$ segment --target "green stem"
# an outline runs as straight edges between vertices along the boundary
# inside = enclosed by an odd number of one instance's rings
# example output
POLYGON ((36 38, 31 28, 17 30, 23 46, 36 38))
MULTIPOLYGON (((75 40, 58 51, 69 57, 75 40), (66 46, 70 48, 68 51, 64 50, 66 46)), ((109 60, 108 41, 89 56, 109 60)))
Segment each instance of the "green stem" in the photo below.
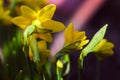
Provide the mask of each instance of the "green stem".
POLYGON ((60 51, 55 54, 55 56, 54 56, 52 61, 55 62, 61 57, 67 53, 69 53, 69 51, 65 46, 64 48, 60 50, 60 51))
POLYGON ((73 45, 77 43, 81 41, 77 41, 75 42, 74 42, 63 47, 60 51, 56 53, 53 59, 53 61, 58 59, 67 53, 71 52, 70 51, 75 49, 77 47, 73 47, 75 46, 73 45))
MULTIPOLYGON (((24 65, 25 69, 24 71, 27 72, 27 77, 28 75, 31 79, 32 80, 33 80, 33 74, 31 73, 33 73, 31 64, 29 56, 29 47, 27 46, 25 46, 25 67, 24 65)), ((25 75, 26 75, 26 74, 25 73, 25 75)))
POLYGON ((57 76, 57 80, 61 80, 62 78, 62 69, 57 67, 56 72, 57 76))
POLYGON ((57 80, 55 79, 59 80, 56 78, 59 78, 55 76, 57 76, 56 71, 56 67, 57 69, 56 64, 57 60, 64 55, 64 51, 63 53, 64 48, 57 53, 56 54, 53 58, 52 61, 52 76, 53 80, 57 80))
POLYGON ((57 66, 56 66, 56 63, 58 59, 60 59, 62 56, 64 56, 66 53, 69 53, 69 49, 68 49, 68 46, 63 47, 60 51, 55 54, 55 56, 53 57, 53 59, 52 59, 52 76, 54 79, 53 80, 56 80, 56 79, 59 80, 58 78, 59 78, 59 76, 57 76, 56 72, 58 71, 56 70, 57 66), (57 77, 56 77, 57 76, 57 77))
POLYGON ((81 62, 79 58, 78 59, 78 80, 82 80, 81 70, 82 70, 81 66, 81 62))

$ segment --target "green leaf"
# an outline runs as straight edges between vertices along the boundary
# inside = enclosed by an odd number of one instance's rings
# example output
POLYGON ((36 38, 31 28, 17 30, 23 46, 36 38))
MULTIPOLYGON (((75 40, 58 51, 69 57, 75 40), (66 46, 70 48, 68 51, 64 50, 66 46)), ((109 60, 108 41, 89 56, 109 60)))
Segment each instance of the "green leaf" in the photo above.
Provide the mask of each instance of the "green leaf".
POLYGON ((27 27, 24 32, 24 37, 23 35, 24 39, 24 45, 27 45, 28 43, 28 36, 29 36, 33 33, 35 29, 34 25, 31 25, 27 27))
POLYGON ((108 24, 107 24, 103 26, 93 37, 89 44, 82 50, 79 58, 80 60, 79 59, 81 68, 83 67, 83 61, 85 56, 88 56, 86 55, 94 50, 94 49, 100 42, 103 38, 105 34, 108 24))
POLYGON ((39 52, 37 41, 35 37, 31 35, 29 38, 30 38, 30 46, 32 51, 33 57, 34 62, 39 62, 40 60, 40 59, 39 55, 40 57, 39 52))
POLYGON ((51 72, 50 74, 51 66, 49 61, 46 61, 45 67, 46 73, 49 75, 47 76, 51 78, 51 72))
POLYGON ((70 71, 70 59, 68 54, 67 54, 63 56, 63 61, 65 69, 63 76, 67 75, 70 71))

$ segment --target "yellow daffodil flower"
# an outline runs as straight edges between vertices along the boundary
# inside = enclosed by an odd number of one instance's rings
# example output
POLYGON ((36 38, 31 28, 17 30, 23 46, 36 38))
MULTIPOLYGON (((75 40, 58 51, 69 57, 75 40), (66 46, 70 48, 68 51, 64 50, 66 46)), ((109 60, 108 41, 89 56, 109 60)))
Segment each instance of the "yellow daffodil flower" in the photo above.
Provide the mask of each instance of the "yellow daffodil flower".
POLYGON ((36 26, 40 28, 41 29, 48 29, 53 31, 51 32, 58 32, 64 29, 65 26, 61 23, 53 20, 51 20, 53 16, 56 9, 56 6, 53 4, 49 4, 51 5, 48 5, 38 11, 34 11, 34 10, 26 6, 21 6, 21 10, 22 16, 19 16, 12 19, 12 22, 18 26, 22 29, 26 29, 30 24, 31 26, 31 24, 36 26))
POLYGON ((99 60, 101 60, 109 56, 113 55, 114 52, 113 51, 114 44, 110 42, 109 42, 105 39, 104 39, 95 47, 94 51, 96 56, 99 60))
MULTIPOLYGON (((26 30, 24 29, 29 30, 28 26, 31 25, 32 25, 32 28, 36 30, 34 31, 36 31, 40 33, 48 33, 47 35, 43 34, 45 35, 41 34, 41 37, 40 34, 39 34, 39 38, 41 38, 45 40, 48 40, 48 38, 51 40, 51 34, 47 32, 58 32, 64 29, 66 27, 60 22, 56 22, 58 21, 51 20, 53 16, 56 9, 56 6, 53 4, 49 4, 51 5, 48 5, 38 11, 34 11, 34 10, 26 6, 21 6, 21 8, 22 16, 19 16, 12 19, 12 22, 18 26, 22 29, 24 30, 26 30), (47 37, 48 35, 49 37, 47 37)), ((25 40, 26 42, 26 37, 25 40)), ((26 33, 25 35, 27 35, 26 33)))
POLYGON ((77 49, 81 49, 84 45, 88 43, 88 40, 85 39, 88 37, 85 36, 85 32, 81 31, 83 32, 80 32, 76 30, 75 31, 72 24, 69 24, 67 28, 65 29, 64 36, 65 40, 64 44, 65 46, 68 45, 73 44, 75 48, 76 46, 77 49))
POLYGON ((3 0, 0 0, 0 20, 1 20, 3 24, 10 24, 11 22, 11 18, 9 14, 10 14, 10 11, 8 10, 4 10, 3 5, 3 0))

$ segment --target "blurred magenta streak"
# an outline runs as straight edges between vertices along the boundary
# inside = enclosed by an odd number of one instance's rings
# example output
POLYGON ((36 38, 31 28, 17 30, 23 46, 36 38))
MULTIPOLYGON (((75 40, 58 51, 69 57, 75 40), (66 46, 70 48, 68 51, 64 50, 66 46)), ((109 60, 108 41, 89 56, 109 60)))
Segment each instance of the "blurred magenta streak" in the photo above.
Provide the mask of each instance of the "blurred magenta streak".
POLYGON ((54 4, 58 7, 62 6, 62 4, 66 1, 64 0, 49 0, 48 3, 49 4, 54 4))
MULTIPOLYGON (((68 24, 72 22, 74 25, 75 29, 79 29, 90 20, 91 17, 94 16, 95 12, 99 9, 106 0, 69 0, 71 1, 67 0, 62 0, 61 4, 60 2, 59 4, 59 0, 51 0, 49 1, 53 1, 52 3, 56 2, 55 3, 56 5, 60 5, 57 7, 61 9, 58 9, 59 14, 58 16, 64 17, 68 18, 66 17, 70 17, 68 19, 64 20, 64 23, 68 24), (61 15, 62 13, 62 16, 61 15)), ((51 56, 54 56, 55 53, 59 51, 62 47, 64 43, 64 36, 62 32, 56 36, 55 35, 55 39, 51 47, 51 54, 52 52, 51 56)))
POLYGON ((85 24, 90 20, 92 16, 95 16, 93 15, 97 12, 96 11, 100 10, 99 9, 103 4, 106 0, 87 0, 81 5, 80 5, 72 17, 70 21, 71 22, 74 24, 75 28, 76 29, 80 29, 80 27, 81 27, 85 24))

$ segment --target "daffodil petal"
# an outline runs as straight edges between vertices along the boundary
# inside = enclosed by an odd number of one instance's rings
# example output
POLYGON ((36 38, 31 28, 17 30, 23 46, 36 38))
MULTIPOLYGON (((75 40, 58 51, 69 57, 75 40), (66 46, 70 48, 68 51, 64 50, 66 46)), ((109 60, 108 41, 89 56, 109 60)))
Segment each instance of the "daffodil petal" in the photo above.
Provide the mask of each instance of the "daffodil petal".
POLYGON ((49 42, 52 42, 52 35, 49 33, 45 33, 43 34, 37 34, 37 38, 38 36, 39 38, 49 42))
POLYGON ((17 17, 16 17, 12 19, 12 22, 18 26, 22 29, 24 29, 30 24, 30 20, 27 19, 21 16, 17 17))
POLYGON ((105 43, 104 47, 101 48, 101 50, 112 49, 114 46, 114 44, 110 42, 106 42, 106 45, 105 43))
POLYGON ((74 29, 72 24, 69 24, 67 28, 65 29, 64 34, 65 44, 67 44, 72 43, 74 36, 74 29))
POLYGON ((39 11, 41 12, 38 12, 38 19, 42 22, 48 19, 51 19, 53 16, 56 9, 56 6, 54 4, 50 4, 46 6, 39 11))
POLYGON ((22 17, 23 16, 27 18, 32 20, 36 18, 36 12, 30 8, 26 6, 21 6, 22 17))
POLYGON ((112 48, 108 49, 102 51, 103 55, 109 56, 113 54, 115 52, 111 49, 112 48))
POLYGON ((86 38, 85 33, 84 31, 80 32, 78 31, 74 31, 74 41, 81 41, 85 39, 86 38))
POLYGON ((42 50, 43 51, 47 50, 47 46, 46 41, 43 40, 38 42, 38 47, 41 53, 42 50))
POLYGON ((82 49, 84 45, 86 45, 89 41, 90 40, 85 40, 81 42, 79 46, 79 49, 82 49))
POLYGON ((114 54, 114 51, 111 49, 106 49, 108 50, 101 51, 95 54, 95 55, 97 58, 97 59, 101 60, 114 54))
POLYGON ((42 23, 42 26, 46 29, 52 30, 52 32, 58 32, 62 31, 65 27, 64 24, 63 24, 60 22, 52 20, 46 20, 46 21, 42 23))
POLYGON ((40 52, 40 57, 41 65, 44 65, 46 62, 47 58, 51 57, 50 56, 50 50, 46 50, 42 52, 40 52))
POLYGON ((114 51, 113 50, 114 44, 110 42, 109 42, 105 39, 103 39, 97 46, 97 48, 96 46, 94 50, 96 57, 100 60, 101 60, 109 56, 113 55, 114 51))

